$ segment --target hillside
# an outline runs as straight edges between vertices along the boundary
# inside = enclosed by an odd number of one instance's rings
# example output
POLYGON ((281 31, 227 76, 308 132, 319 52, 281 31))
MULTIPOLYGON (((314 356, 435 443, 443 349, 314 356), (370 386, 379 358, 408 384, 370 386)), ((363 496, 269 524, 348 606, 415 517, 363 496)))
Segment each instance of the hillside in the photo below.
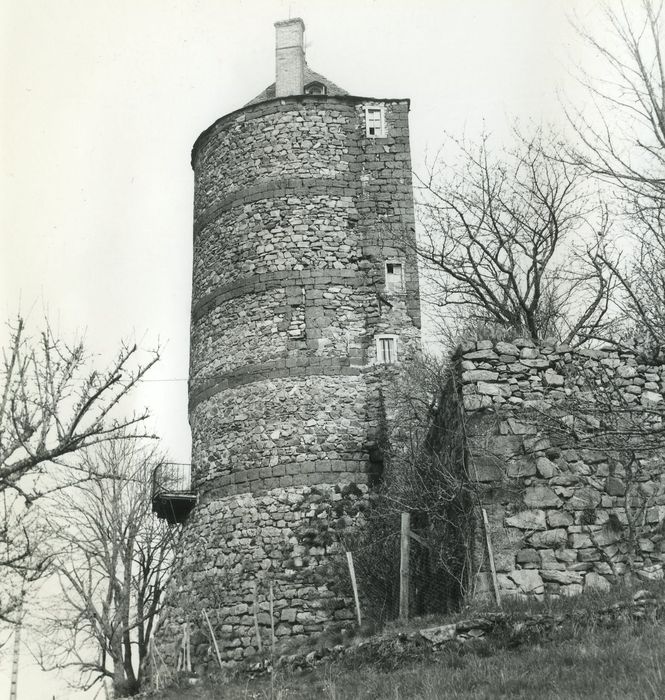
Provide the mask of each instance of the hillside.
POLYGON ((152 695, 168 699, 291 699, 326 698, 333 700, 364 698, 426 699, 531 698, 656 698, 665 697, 665 598, 660 590, 615 593, 603 596, 580 596, 576 599, 511 605, 507 612, 464 611, 464 615, 435 623, 447 633, 457 626, 457 639, 433 645, 425 640, 419 629, 435 627, 434 620, 414 620, 408 627, 385 629, 381 635, 353 641, 342 649, 342 645, 283 660, 273 674, 268 671, 205 679, 192 686, 182 683, 179 687, 152 695))

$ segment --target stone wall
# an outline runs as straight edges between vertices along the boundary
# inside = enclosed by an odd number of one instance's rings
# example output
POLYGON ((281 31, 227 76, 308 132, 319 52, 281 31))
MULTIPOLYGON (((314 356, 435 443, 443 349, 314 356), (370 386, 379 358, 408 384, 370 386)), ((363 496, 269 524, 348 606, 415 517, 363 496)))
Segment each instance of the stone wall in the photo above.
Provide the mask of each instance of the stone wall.
MULTIPOLYGON (((608 350, 574 350, 559 344, 535 346, 529 339, 517 339, 511 343, 484 341, 464 344, 457 353, 456 366, 460 392, 466 413, 467 465, 470 478, 477 482, 480 504, 488 513, 499 587, 503 594, 577 594, 590 587, 608 587, 609 583, 632 573, 643 578, 662 578, 665 558, 665 478, 663 441, 659 439, 665 382, 665 367, 645 365, 635 355, 608 350)), ((483 531, 480 527, 475 556, 480 573, 475 583, 477 594, 491 594, 492 586, 483 531)))
POLYGON ((379 418, 374 368, 377 334, 396 334, 402 359, 418 350, 420 325, 417 266, 413 250, 414 224, 407 118, 408 100, 371 100, 385 109, 386 137, 374 139, 365 136, 363 97, 294 96, 248 106, 219 120, 195 142, 192 159, 195 175, 195 204, 190 403, 195 485, 201 497, 300 484, 357 480, 366 475, 379 418), (402 263, 404 287, 393 291, 385 286, 385 261, 402 263))
POLYGON ((361 526, 368 485, 383 471, 380 443, 386 413, 382 387, 390 382, 395 366, 378 363, 376 337, 383 334, 397 337, 399 360, 405 362, 420 349, 420 316, 408 131, 408 101, 301 95, 263 101, 224 116, 199 137, 191 154, 195 177, 193 285, 189 398, 193 484, 199 500, 188 517, 174 567, 158 642, 164 656, 174 657, 184 623, 191 623, 195 664, 207 664, 212 646, 201 611, 210 614, 224 663, 234 663, 256 652, 253 587, 258 585, 259 622, 266 646, 269 642, 268 589, 273 586, 278 649, 354 619, 343 542, 361 526), (385 137, 369 138, 364 125, 367 103, 385 109, 385 137), (387 262, 402 266, 403 286, 390 288, 385 279, 387 262))
POLYGON ((168 627, 160 634, 160 651, 167 658, 174 658, 182 636, 182 625, 188 623, 192 632, 192 654, 197 670, 216 667, 211 637, 202 617, 202 610, 208 611, 224 663, 230 665, 258 654, 258 644, 255 623, 258 627, 264 650, 269 650, 271 643, 270 588, 273 592, 273 621, 278 652, 323 632, 350 625, 355 617, 343 543, 362 523, 368 490, 364 484, 343 484, 270 489, 258 497, 248 493, 220 498, 201 505, 192 514, 179 549, 175 568, 188 571, 187 585, 169 591, 166 614, 168 627))

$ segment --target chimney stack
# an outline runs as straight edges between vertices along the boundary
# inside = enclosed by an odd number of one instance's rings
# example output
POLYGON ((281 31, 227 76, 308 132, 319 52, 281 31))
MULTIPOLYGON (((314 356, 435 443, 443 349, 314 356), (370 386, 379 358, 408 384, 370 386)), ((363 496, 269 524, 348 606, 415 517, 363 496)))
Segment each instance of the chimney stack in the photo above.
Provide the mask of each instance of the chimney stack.
POLYGON ((275 23, 276 33, 276 97, 304 94, 304 76, 305 58, 303 37, 305 28, 304 23, 299 17, 275 23))

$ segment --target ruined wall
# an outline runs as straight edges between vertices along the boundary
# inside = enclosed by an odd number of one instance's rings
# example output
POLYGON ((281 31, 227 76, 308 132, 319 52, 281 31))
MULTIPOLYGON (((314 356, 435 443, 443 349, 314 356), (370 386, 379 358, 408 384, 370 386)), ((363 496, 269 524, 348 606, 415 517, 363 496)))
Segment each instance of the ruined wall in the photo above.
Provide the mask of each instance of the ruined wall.
MULTIPOLYGON (((478 486, 479 504, 487 510, 499 584, 502 594, 576 594, 591 586, 603 588, 632 572, 640 578, 662 578, 665 558, 665 477, 663 440, 658 439, 665 386, 665 367, 645 365, 632 354, 606 350, 574 350, 558 344, 535 346, 530 340, 518 339, 511 343, 484 341, 464 344, 457 353, 456 366, 466 416, 467 470, 478 486)), ((474 583, 477 594, 491 594, 492 588, 483 530, 479 529, 475 558, 481 572, 474 583)))

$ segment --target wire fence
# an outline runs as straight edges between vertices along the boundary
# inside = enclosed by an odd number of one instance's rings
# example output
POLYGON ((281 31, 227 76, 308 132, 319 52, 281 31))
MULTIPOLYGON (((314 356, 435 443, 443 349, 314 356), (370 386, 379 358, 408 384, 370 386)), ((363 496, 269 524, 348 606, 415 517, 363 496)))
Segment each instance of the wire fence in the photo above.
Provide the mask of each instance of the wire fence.
POLYGON ((420 513, 393 513, 381 520, 382 531, 370 530, 358 544, 350 549, 363 620, 379 625, 393 619, 414 617, 447 612, 458 608, 466 587, 467 553, 459 557, 459 546, 453 546, 453 538, 445 538, 445 533, 435 531, 420 513))
POLYGON ((392 620, 405 620, 455 610, 463 597, 466 561, 458 558, 452 530, 447 533, 421 513, 403 512, 391 506, 388 510, 377 509, 365 516, 362 527, 349 531, 326 547, 326 554, 301 563, 301 584, 310 591, 303 596, 298 590, 299 583, 281 571, 258 571, 240 581, 233 577, 217 579, 215 590, 207 590, 206 610, 199 599, 182 600, 187 620, 177 634, 177 648, 162 656, 156 643, 151 650, 153 687, 157 687, 170 675, 192 673, 194 649, 207 648, 206 663, 222 669, 239 660, 255 662, 258 668, 271 668, 278 654, 282 654, 292 636, 316 637, 322 635, 342 641, 344 633, 373 633, 392 620), (239 604, 229 607, 226 596, 232 591, 239 604), (311 581, 319 582, 314 590, 311 581))

